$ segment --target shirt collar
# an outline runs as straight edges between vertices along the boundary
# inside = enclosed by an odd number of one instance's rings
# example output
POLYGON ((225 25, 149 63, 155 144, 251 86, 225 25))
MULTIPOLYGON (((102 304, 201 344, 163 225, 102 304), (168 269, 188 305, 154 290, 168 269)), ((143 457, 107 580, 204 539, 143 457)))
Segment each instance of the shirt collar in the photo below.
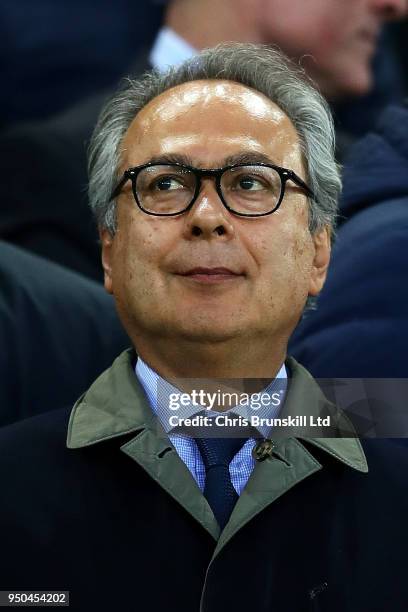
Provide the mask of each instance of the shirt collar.
MULTIPOLYGON (((143 387, 153 411, 157 416, 166 433, 170 433, 172 428, 169 422, 169 417, 176 413, 169 408, 169 398, 171 394, 180 394, 179 390, 163 378, 139 357, 135 369, 136 376, 143 387)), ((270 419, 278 416, 280 408, 284 401, 287 387, 287 372, 284 362, 276 376, 259 394, 265 394, 271 398, 275 396, 277 401, 268 405, 262 405, 255 410, 258 417, 270 419)), ((219 413, 212 410, 208 410, 203 406, 191 403, 177 407, 177 417, 181 419, 190 418, 204 411, 207 416, 214 417, 219 413)), ((244 405, 238 405, 225 411, 244 418, 249 417, 250 411, 254 409, 244 405)), ((264 426, 257 426, 257 431, 264 437, 268 437, 270 429, 264 426)))
POLYGON ((165 70, 171 66, 177 66, 194 55, 198 52, 182 38, 171 29, 168 27, 162 27, 159 32, 154 43, 149 59, 153 67, 161 71, 165 70))
MULTIPOLYGON (((135 375, 133 363, 136 356, 133 349, 128 349, 117 358, 111 367, 97 379, 86 393, 81 396, 74 406, 70 416, 67 435, 67 447, 72 449, 86 447, 127 434, 136 433, 149 429, 157 432, 158 421, 150 406, 143 388, 135 375)), ((324 401, 322 392, 312 377, 295 359, 288 357, 285 362, 291 373, 285 405, 301 401, 304 406, 307 401, 313 411, 316 401, 324 401)), ((368 471, 365 455, 358 438, 342 438, 307 438, 311 443, 327 452, 340 461, 350 467, 362 472, 368 471)), ((168 448, 169 444, 168 439, 163 430, 163 436, 156 439, 155 453, 168 448)))

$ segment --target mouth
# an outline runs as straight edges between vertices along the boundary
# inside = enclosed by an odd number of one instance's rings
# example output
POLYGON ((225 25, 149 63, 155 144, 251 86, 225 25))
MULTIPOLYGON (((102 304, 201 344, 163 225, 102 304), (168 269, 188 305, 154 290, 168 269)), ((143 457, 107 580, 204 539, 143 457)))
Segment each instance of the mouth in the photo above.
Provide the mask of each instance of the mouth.
POLYGON ((195 282, 206 284, 216 284, 236 280, 244 277, 243 273, 236 272, 224 267, 207 268, 205 267, 196 267, 179 274, 182 277, 195 282))

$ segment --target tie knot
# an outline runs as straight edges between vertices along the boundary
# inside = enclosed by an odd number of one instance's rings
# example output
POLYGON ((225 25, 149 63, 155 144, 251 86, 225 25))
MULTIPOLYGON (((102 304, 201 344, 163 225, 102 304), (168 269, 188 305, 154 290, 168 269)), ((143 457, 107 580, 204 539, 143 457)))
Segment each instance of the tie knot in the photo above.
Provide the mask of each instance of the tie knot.
POLYGON ((201 453, 206 470, 217 465, 222 465, 228 467, 233 458, 247 440, 247 438, 236 438, 232 437, 228 438, 213 438, 195 438, 198 447, 201 453))

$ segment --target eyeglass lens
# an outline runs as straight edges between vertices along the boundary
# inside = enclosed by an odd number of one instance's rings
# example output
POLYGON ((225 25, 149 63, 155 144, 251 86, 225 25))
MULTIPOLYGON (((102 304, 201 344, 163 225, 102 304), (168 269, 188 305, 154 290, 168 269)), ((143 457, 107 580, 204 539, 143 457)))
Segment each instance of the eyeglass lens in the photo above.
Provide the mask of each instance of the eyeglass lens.
MULTIPOLYGON (((143 209, 156 214, 171 214, 185 210, 193 199, 196 192, 198 177, 189 169, 177 166, 167 165, 158 165, 145 168, 138 174, 136 181, 136 191, 139 203, 143 209)), ((271 211, 277 205, 281 192, 281 179, 279 173, 272 168, 261 166, 236 166, 222 173, 221 182, 221 192, 226 203, 234 212, 257 215, 271 211)))

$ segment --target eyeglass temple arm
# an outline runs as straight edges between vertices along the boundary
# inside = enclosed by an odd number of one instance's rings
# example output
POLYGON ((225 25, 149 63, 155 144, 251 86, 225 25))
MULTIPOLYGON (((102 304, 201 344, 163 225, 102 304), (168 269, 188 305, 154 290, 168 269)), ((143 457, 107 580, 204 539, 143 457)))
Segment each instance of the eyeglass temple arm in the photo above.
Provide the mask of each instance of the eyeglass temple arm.
POLYGON ((128 170, 126 170, 123 175, 122 178, 112 192, 110 197, 110 201, 111 201, 119 195, 124 185, 130 177, 130 174, 128 170))
POLYGON ((287 180, 291 180, 300 187, 302 187, 310 197, 316 201, 317 201, 316 197, 314 193, 306 183, 291 170, 287 170, 285 173, 287 178, 287 180))

